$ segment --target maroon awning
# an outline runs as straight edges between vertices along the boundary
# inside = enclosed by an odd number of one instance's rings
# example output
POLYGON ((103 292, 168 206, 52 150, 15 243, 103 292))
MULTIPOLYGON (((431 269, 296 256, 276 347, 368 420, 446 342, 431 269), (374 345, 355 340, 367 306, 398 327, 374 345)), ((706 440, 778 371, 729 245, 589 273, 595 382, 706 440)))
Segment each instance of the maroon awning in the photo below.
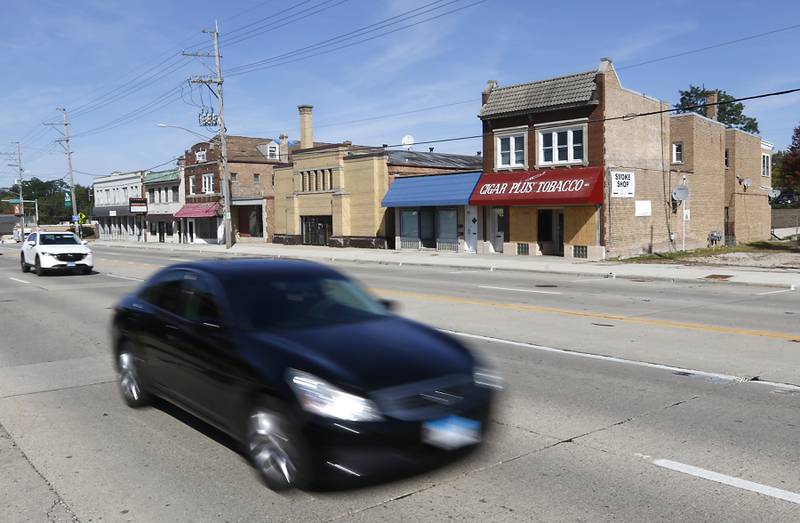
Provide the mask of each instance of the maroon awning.
POLYGON ((587 167, 585 168, 562 168, 532 171, 501 173, 483 173, 468 202, 473 205, 494 205, 498 206, 515 205, 554 205, 603 204, 603 167, 587 167))
POLYGON ((175 215, 176 218, 208 218, 218 216, 220 213, 220 206, 219 202, 204 202, 200 203, 186 203, 175 215))

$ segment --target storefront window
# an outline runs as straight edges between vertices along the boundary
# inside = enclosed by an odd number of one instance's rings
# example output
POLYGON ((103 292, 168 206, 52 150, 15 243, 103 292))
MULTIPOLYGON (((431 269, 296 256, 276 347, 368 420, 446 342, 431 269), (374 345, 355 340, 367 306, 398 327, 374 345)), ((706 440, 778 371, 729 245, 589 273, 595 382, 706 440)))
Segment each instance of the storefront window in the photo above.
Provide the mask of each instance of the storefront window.
POLYGON ((418 215, 418 210, 401 210, 400 215, 400 235, 403 237, 418 238, 419 234, 418 215))
POLYGON ((457 213, 456 209, 440 209, 438 212, 438 239, 457 239, 457 213))

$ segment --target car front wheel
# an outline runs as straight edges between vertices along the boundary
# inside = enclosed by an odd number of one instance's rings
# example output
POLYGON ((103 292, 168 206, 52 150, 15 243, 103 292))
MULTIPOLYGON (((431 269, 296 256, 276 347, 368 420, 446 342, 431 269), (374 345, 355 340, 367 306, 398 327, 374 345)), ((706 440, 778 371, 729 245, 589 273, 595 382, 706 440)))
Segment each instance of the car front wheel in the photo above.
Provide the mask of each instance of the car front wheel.
POLYGON ((31 270, 30 269, 29 265, 25 262, 25 258, 23 253, 20 256, 20 261, 21 269, 23 273, 27 273, 31 270))
POLYGON ((37 276, 41 276, 45 273, 41 265, 40 257, 37 255, 35 259, 35 271, 34 271, 37 276))
POLYGON ((138 408, 146 405, 150 403, 150 396, 147 391, 143 388, 141 380, 141 375, 137 367, 135 357, 128 344, 125 345, 120 352, 118 357, 119 379, 119 385, 122 396, 127 405, 133 408, 138 408))
POLYGON ((301 438, 288 419, 283 408, 276 402, 264 400, 251 410, 248 421, 246 446, 250 460, 256 471, 267 487, 273 490, 282 490, 295 487, 304 487, 308 485, 308 475, 301 449, 304 447, 301 442, 301 438))

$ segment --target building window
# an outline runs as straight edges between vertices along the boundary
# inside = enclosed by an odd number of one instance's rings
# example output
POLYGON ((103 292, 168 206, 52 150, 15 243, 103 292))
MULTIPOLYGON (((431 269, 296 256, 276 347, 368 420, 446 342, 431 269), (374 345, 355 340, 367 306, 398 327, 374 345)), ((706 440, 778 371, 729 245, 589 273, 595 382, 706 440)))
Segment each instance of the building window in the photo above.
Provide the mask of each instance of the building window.
POLYGON ((149 203, 155 203, 155 189, 151 188, 148 192, 149 196, 149 203))
POLYGON ((513 168, 525 166, 525 132, 511 134, 498 134, 496 137, 496 144, 497 152, 496 164, 498 168, 513 168))
MULTIPOLYGON (((271 176, 271 185, 273 189, 275 186, 275 175, 274 172, 271 176)), ((261 176, 257 174, 256 176, 260 176, 259 177, 261 176)))
POLYGON ((201 178, 202 186, 202 192, 206 194, 210 194, 214 192, 213 175, 212 173, 202 174, 202 180, 201 178))
POLYGON ((254 173, 254 183, 256 183, 256 184, 260 183, 260 173, 254 173))
POLYGON ((412 238, 419 238, 419 232, 418 211, 416 210, 404 209, 400 211, 400 233, 401 237, 412 238))
POLYGON ((238 173, 233 172, 231 173, 230 174, 230 179, 232 183, 235 183, 237 180, 237 175, 238 173))
POLYGON ((195 162, 197 163, 206 162, 207 160, 207 152, 204 148, 195 152, 195 162))
POLYGON ((538 141, 539 145, 538 158, 538 164, 547 165, 582 164, 585 158, 585 126, 549 128, 538 131, 538 141))
POLYGON ((177 186, 173 186, 171 190, 172 190, 172 201, 174 202, 178 202, 179 200, 179 187, 177 186))
POLYGON ((279 149, 277 145, 275 144, 270 144, 268 147, 268 159, 278 159, 279 157, 279 149))
POLYGON ((771 168, 770 161, 770 154, 762 154, 762 160, 761 173, 763 177, 770 177, 770 172, 771 168))
POLYGON ((724 164, 725 168, 729 168, 729 149, 726 148, 724 151, 724 164))
POLYGON ((123 200, 127 200, 128 198, 128 189, 127 187, 123 187, 123 200))
POLYGON ((683 163, 683 142, 674 142, 672 145, 672 163, 683 163))
POLYGON ((193 195, 195 194, 195 180, 194 176, 190 176, 188 179, 189 184, 188 185, 188 194, 193 195))

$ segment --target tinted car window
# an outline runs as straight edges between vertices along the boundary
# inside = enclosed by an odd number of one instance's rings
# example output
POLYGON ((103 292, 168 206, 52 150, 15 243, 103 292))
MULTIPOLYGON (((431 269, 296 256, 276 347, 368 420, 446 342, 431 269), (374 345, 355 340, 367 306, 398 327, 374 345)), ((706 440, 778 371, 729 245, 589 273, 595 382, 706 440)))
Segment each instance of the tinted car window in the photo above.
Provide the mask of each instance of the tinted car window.
POLYGON ((182 291, 184 280, 184 273, 181 271, 173 271, 163 273, 150 282, 141 292, 140 296, 146 301, 169 312, 177 314, 182 314, 184 307, 184 301, 182 291))
POLYGON ((43 245, 75 245, 81 243, 75 235, 70 233, 64 234, 43 234, 40 239, 40 243, 43 245))
POLYGON ((28 241, 36 242, 37 240, 37 234, 35 233, 31 233, 33 234, 29 234, 27 238, 28 241))
POLYGON ((287 278, 269 279, 267 274, 265 278, 236 280, 226 282, 226 292, 236 317, 245 329, 264 330, 296 329, 351 322, 367 321, 384 317, 390 314, 382 305, 353 282, 343 277, 327 274, 319 276, 313 274, 287 278))
POLYGON ((210 283, 203 278, 195 275, 187 275, 184 280, 183 294, 186 305, 185 313, 185 317, 191 321, 210 323, 219 325, 221 321, 219 311, 212 290, 210 283))

